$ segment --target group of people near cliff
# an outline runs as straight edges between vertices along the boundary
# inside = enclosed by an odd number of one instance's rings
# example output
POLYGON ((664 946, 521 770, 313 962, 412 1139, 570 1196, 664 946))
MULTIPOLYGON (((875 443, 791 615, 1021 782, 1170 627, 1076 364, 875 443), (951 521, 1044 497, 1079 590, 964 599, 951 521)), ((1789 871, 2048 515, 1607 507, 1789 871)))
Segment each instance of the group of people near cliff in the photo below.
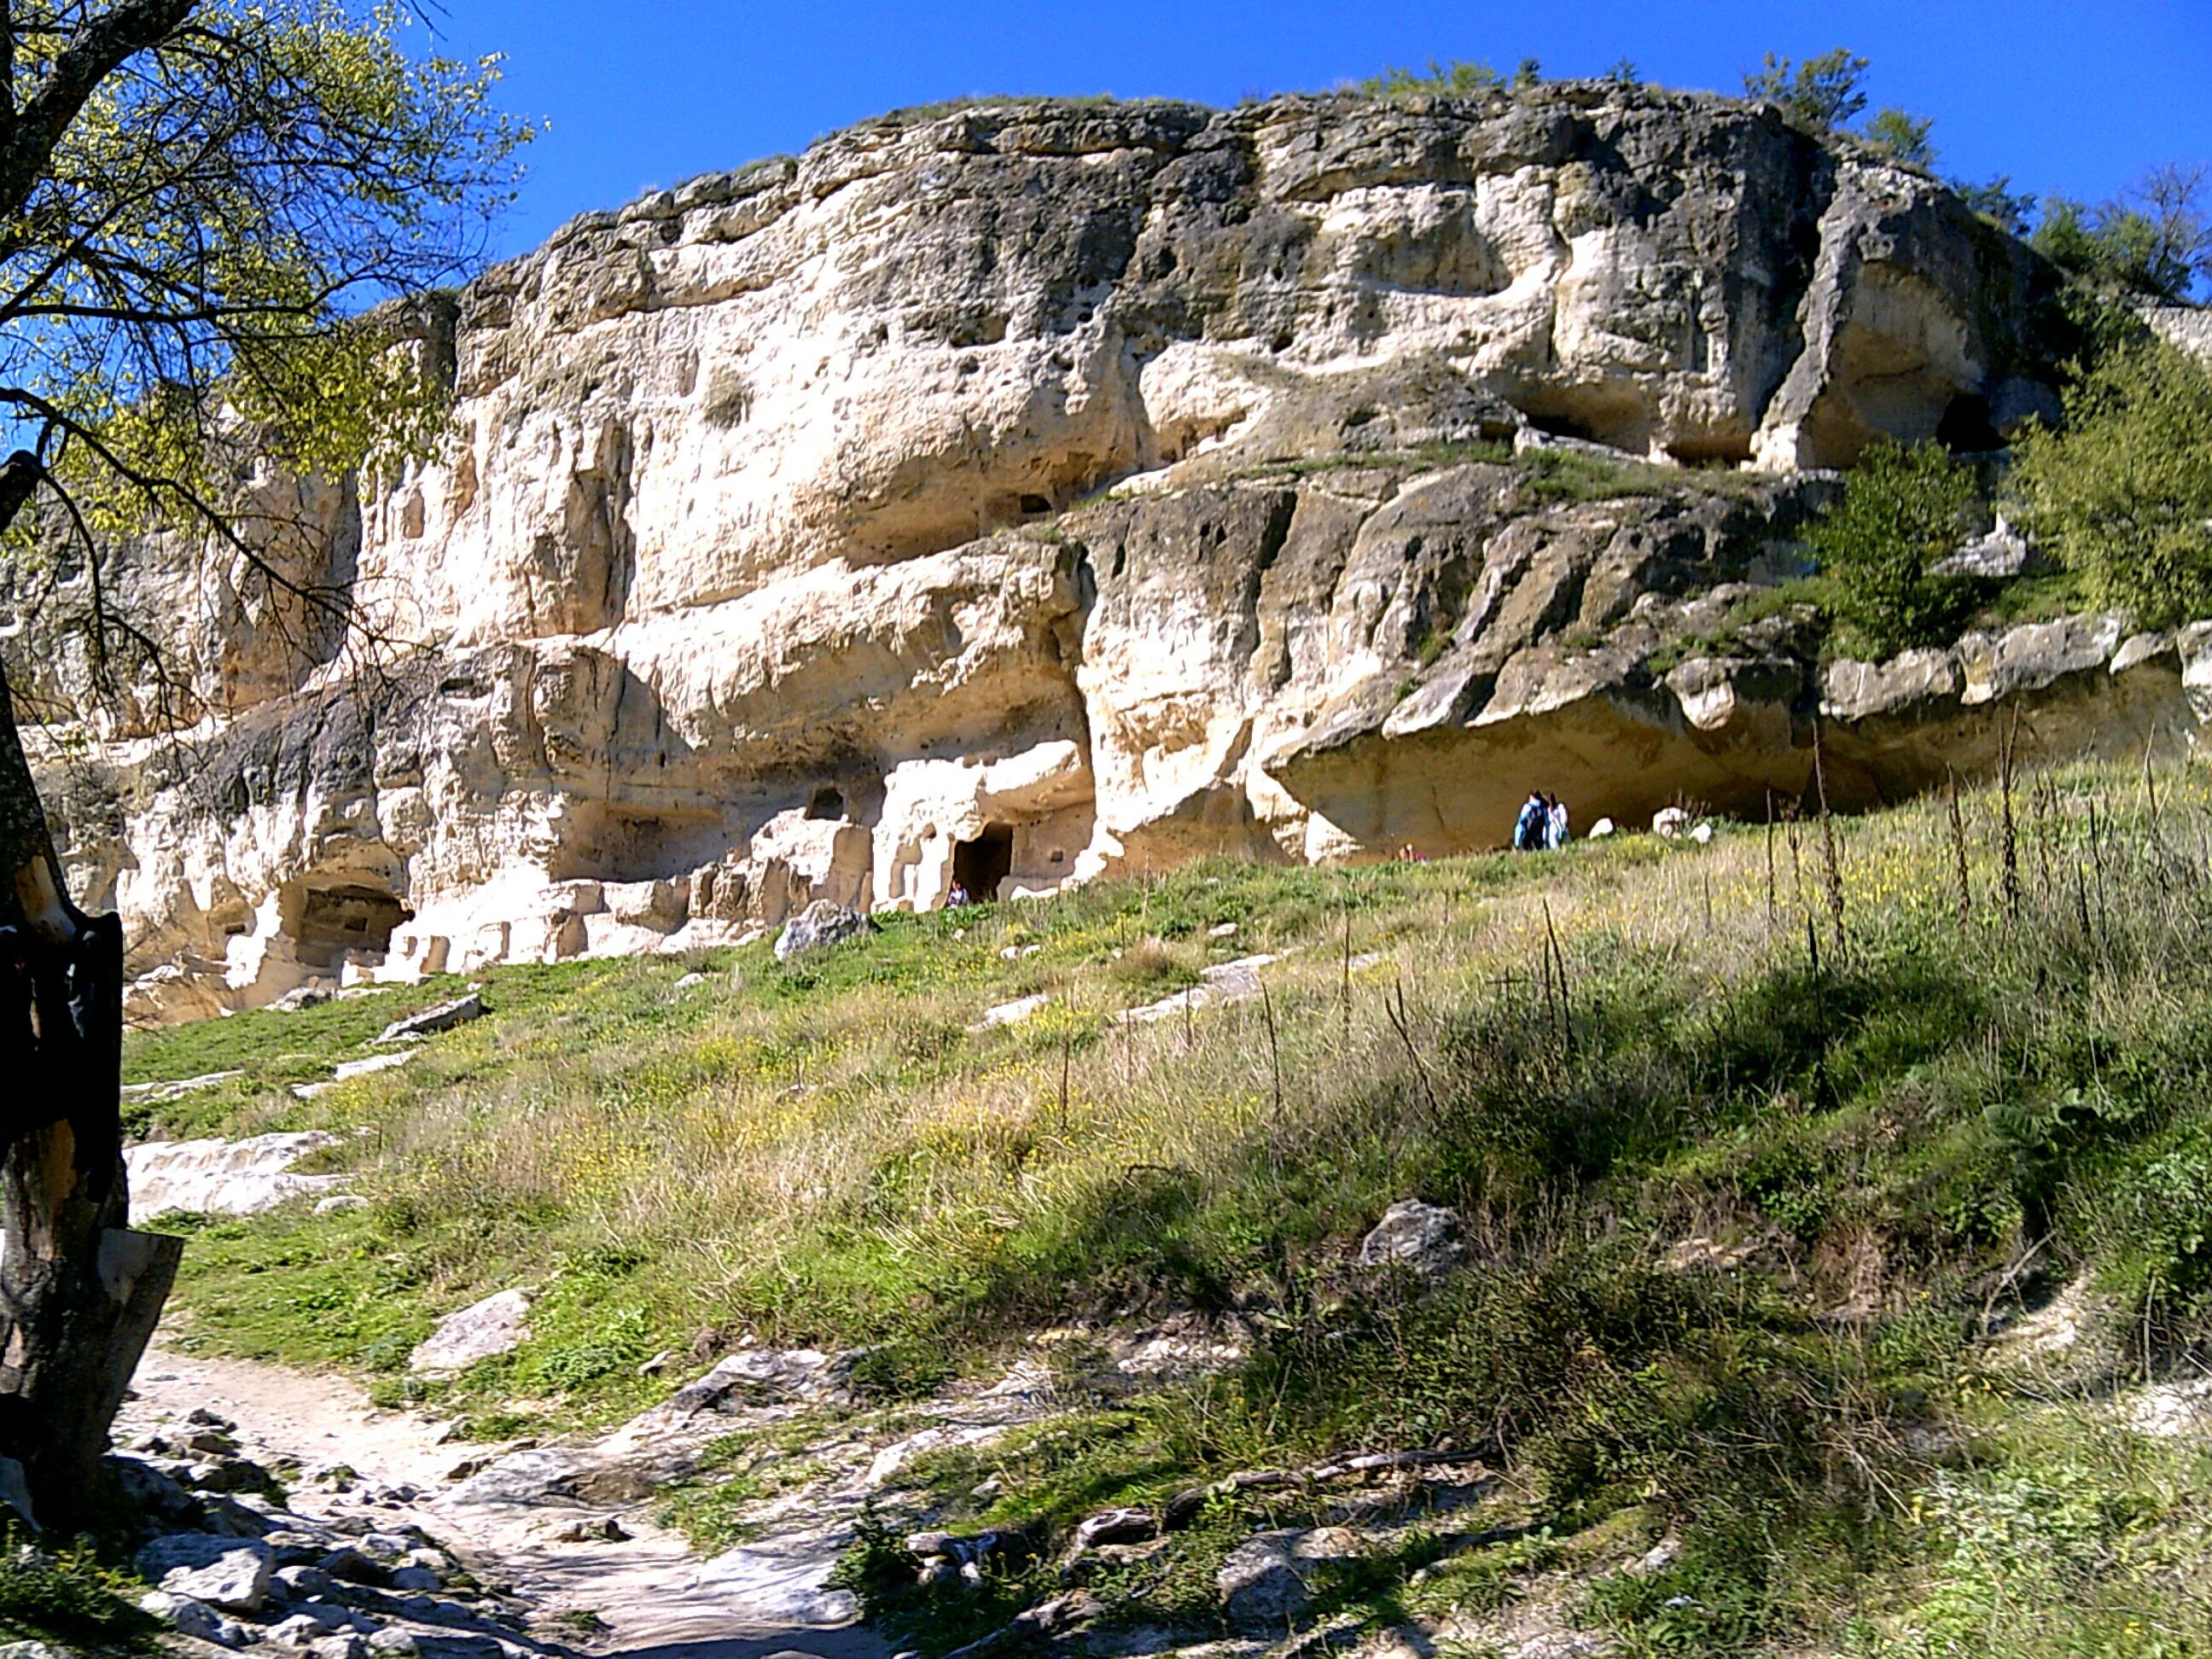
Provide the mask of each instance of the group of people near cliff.
POLYGON ((1553 795, 1545 791, 1532 791, 1516 820, 1511 845, 1516 852, 1555 850, 1569 841, 1569 810, 1553 795))

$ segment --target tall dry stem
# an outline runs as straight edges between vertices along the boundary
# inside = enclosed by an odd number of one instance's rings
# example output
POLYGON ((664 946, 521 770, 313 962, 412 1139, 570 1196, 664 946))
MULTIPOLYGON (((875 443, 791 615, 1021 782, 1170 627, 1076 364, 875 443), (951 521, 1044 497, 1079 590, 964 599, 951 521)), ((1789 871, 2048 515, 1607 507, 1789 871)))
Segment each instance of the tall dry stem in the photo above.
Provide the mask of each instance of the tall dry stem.
POLYGON ((1836 830, 1825 781, 1825 763, 1820 722, 1816 720, 1814 726, 1814 778, 1820 809, 1822 841, 1823 878, 1833 932, 1836 953, 1840 960, 1847 951, 1845 895, 1836 830))
POLYGON ((1777 924, 1777 891, 1775 847, 1775 803, 1773 791, 1770 788, 1765 793, 1765 921, 1767 933, 1771 940, 1777 924))
POLYGON ((2013 802, 2015 750, 2020 714, 2015 704, 2010 725, 2002 742, 2000 750, 2001 801, 2002 805, 2001 862, 2003 897, 2007 924, 2017 924, 2021 899, 2017 840, 2017 830, 2013 802))
POLYGON ((1565 1057, 1571 1061, 1575 1050, 1566 965, 1547 897, 1542 906, 1547 933, 1547 977, 1555 973, 1556 977, 1561 1048, 1565 1057))
POLYGON ((1968 854, 1955 771, 1947 768, 1947 808, 1957 889, 1957 924, 1963 935, 1971 927, 1972 904, 1968 854))

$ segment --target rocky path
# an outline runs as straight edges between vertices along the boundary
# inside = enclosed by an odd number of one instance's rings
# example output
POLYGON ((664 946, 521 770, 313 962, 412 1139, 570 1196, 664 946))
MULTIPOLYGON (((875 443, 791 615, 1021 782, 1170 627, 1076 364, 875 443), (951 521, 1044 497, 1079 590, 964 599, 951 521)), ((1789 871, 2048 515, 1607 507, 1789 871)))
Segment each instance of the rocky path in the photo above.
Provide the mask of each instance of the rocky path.
MULTIPOLYGON (((295 1461, 309 1475, 291 1483, 290 1511, 343 1533, 419 1528, 485 1585, 500 1587, 522 1613, 532 1645, 661 1659, 750 1659, 793 1650, 824 1659, 879 1659, 883 1645, 859 1626, 805 1622, 822 1611, 817 1557, 783 1565, 772 1552, 751 1549, 703 1559, 679 1536, 653 1524, 648 1499, 578 1496, 572 1483, 450 1478, 471 1448, 439 1443, 441 1425, 409 1413, 374 1410, 349 1382, 252 1362, 193 1357, 157 1348, 146 1357, 118 1431, 118 1443, 171 1431, 194 1412, 212 1413, 234 1425, 238 1442, 264 1459, 295 1461)), ((500 1461, 510 1477, 530 1471, 528 1455, 500 1461)))

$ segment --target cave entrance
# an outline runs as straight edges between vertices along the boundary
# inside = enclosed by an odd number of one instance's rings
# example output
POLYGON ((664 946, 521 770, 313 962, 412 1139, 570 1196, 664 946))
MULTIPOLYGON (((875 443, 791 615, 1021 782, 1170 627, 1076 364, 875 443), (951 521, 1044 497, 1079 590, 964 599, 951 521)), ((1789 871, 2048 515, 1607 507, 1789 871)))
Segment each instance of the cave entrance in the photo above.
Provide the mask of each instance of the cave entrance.
POLYGON ((1994 428, 1988 400, 1976 393, 1966 393, 1955 396, 1946 408, 1936 433, 1936 441, 1954 454, 1995 452, 2005 448, 2005 440, 1994 428))
POLYGON ((310 887, 301 895, 298 921, 293 931, 296 957, 306 967, 332 973, 339 971, 349 952, 387 953, 393 931, 413 915, 387 889, 365 884, 310 887))
POLYGON ((1000 886, 1012 872, 1013 832, 1012 826, 994 824, 986 826, 975 838, 959 842, 955 848, 952 863, 954 881, 976 902, 996 900, 1000 886))

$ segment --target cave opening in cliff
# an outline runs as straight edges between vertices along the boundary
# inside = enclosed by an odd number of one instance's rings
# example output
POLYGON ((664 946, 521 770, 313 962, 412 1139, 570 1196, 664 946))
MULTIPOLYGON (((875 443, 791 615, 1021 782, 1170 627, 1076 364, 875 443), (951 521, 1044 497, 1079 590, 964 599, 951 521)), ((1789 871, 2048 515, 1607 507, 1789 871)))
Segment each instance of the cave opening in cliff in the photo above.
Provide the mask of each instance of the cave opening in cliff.
POLYGON ((1012 872, 1014 835, 1012 826, 990 823, 973 838, 957 843, 953 854, 953 880, 975 902, 988 902, 998 897, 1000 886, 1012 872))
POLYGON ((1989 402, 1978 393, 1963 393, 1954 398, 1947 406, 1937 429, 1936 441, 1953 453, 1986 453, 2003 449, 2006 441, 1994 429, 1989 402))
POLYGON ((1553 438, 1593 443, 1639 455, 1649 450, 1651 422, 1650 410, 1638 394, 1626 388, 1602 386, 1553 387, 1515 401, 1531 429, 1553 438))
POLYGON ((360 952, 380 956, 388 952, 393 932, 414 915, 386 887, 357 882, 304 887, 283 908, 297 913, 289 927, 295 955, 303 966, 335 974, 341 970, 349 954, 360 952))
POLYGON ((805 815, 810 821, 836 821, 842 818, 846 811, 842 793, 835 787, 826 786, 815 790, 809 802, 805 815))

